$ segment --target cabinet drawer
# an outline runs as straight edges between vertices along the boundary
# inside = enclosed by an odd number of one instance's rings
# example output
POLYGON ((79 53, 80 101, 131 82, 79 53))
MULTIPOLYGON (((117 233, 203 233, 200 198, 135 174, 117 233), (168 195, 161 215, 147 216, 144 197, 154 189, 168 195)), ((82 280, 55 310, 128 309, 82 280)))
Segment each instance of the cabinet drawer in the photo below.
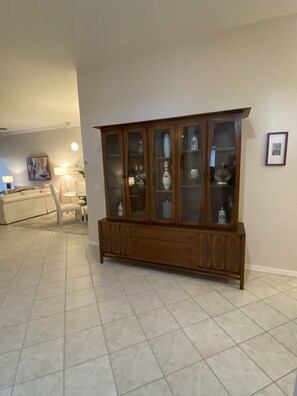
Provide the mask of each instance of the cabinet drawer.
POLYGON ((169 241, 151 239, 137 238, 133 238, 131 242, 131 252, 134 258, 145 260, 152 262, 159 263, 193 269, 197 268, 197 244, 187 244, 169 241))
POLYGON ((131 236, 133 237, 151 239, 156 240, 160 240, 173 242, 190 243, 196 243, 197 238, 197 234, 195 232, 187 231, 183 231, 167 229, 146 227, 133 227, 131 230, 131 236))

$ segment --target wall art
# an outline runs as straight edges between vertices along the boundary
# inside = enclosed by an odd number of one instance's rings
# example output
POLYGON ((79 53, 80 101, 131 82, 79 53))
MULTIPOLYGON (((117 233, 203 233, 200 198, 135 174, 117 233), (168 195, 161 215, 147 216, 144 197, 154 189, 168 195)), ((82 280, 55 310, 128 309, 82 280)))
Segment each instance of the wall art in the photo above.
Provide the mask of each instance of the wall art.
POLYGON ((288 140, 288 132, 275 132, 273 133, 268 133, 267 140, 266 164, 267 165, 286 165, 287 146, 288 140))
POLYGON ((26 158, 27 169, 28 175, 28 179, 33 181, 34 180, 50 180, 50 174, 48 156, 31 156, 26 158))

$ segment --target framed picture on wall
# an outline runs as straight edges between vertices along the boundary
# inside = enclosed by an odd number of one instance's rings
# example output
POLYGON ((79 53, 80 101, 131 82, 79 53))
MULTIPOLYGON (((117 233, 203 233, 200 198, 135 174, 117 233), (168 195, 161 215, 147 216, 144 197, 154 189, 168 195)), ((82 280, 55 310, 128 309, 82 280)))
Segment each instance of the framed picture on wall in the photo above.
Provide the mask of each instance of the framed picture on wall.
POLYGON ((267 165, 286 165, 287 146, 288 140, 288 132, 275 132, 273 133, 268 133, 267 140, 266 164, 267 165))
POLYGON ((31 156, 26 158, 26 162, 28 175, 28 179, 33 181, 36 180, 36 181, 41 180, 50 180, 50 172, 49 167, 48 156, 31 156))

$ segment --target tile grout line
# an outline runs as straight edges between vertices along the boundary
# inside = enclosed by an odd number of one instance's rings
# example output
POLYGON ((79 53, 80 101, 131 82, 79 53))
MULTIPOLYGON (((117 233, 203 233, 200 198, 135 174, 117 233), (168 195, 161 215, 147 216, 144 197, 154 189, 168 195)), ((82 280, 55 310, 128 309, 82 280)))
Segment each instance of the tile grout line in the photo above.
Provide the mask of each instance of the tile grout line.
MULTIPOLYGON (((139 319, 132 304, 131 304, 128 296, 124 286, 120 278, 119 279, 120 283, 121 283, 124 290, 124 292, 133 312, 138 324, 142 331, 146 340, 146 341, 139 343, 140 344, 146 342, 159 368, 161 373, 162 373, 163 377, 167 384, 173 396, 173 392, 162 369, 156 356, 149 342, 149 340, 139 319)), ((169 311, 165 306, 165 305, 161 299, 160 299, 164 305, 164 307, 171 316, 178 326, 179 327, 180 327, 169 311)), ((159 379, 161 378, 159 378, 146 384, 142 384, 140 387, 136 388, 137 389, 149 384, 159 379)), ((135 389, 131 389, 127 391, 129 392, 124 392, 126 393, 130 392, 135 389)), ((131 345, 134 346, 136 345, 131 345)))
POLYGON ((68 234, 65 235, 67 235, 66 244, 66 257, 65 280, 65 284, 64 303, 64 326, 63 355, 63 396, 65 396, 66 392, 66 344, 66 308, 67 288, 67 278, 68 258, 68 234))
MULTIPOLYGON (((108 344, 106 338, 105 330, 104 327, 101 314, 98 300, 97 295, 95 291, 95 289, 93 277, 91 272, 91 268, 90 267, 91 278, 96 301, 97 308, 101 324, 102 332, 107 351, 107 355, 111 372, 113 381, 117 395, 119 395, 119 393, 115 378, 114 371, 112 366, 110 354, 108 344)), ((102 264, 98 262, 98 265, 102 265, 102 264)))
MULTIPOLYGON (((173 396, 175 394, 174 393, 168 382, 167 377, 164 373, 154 352, 151 346, 149 340, 157 338, 172 333, 179 330, 184 334, 186 338, 198 353, 201 358, 199 361, 185 366, 168 374, 168 376, 174 374, 183 370, 188 367, 190 367, 198 363, 203 361, 206 365, 207 364, 205 358, 201 355, 199 351, 196 347, 184 332, 184 329, 178 322, 168 309, 167 306, 171 304, 165 304, 159 296, 162 302, 164 307, 174 320, 175 321, 179 328, 162 334, 158 336, 148 339, 141 324, 136 313, 135 314, 137 320, 146 338, 147 342, 154 357, 163 375, 163 377, 172 393, 173 396)), ((228 395, 230 395, 225 388, 225 387, 217 377, 214 373, 213 373, 215 377, 226 391, 228 395)), ((193 297, 189 296, 191 300, 195 301, 193 297)), ((204 320, 208 320, 210 318, 208 318, 204 320)), ((198 323, 203 322, 201 321, 199 322, 195 322, 198 323)), ((129 297, 127 294, 128 299, 129 301, 129 297)), ((201 308, 204 313, 205 311, 201 308)), ((124 291, 126 292, 125 289, 124 287, 124 291)), ((186 300, 182 300, 180 301, 184 301, 186 300)), ((134 310, 133 305, 132 308, 134 310)), ((212 369, 211 372, 213 372, 212 369)))
MULTIPOLYGON (((38 286, 37 285, 34 297, 32 301, 32 303, 29 316, 28 317, 26 328, 23 340, 22 347, 20 348, 20 352, 18 362, 16 368, 12 386, 12 390, 11 394, 13 394, 15 386, 21 384, 16 384, 16 381, 20 363, 24 348, 24 344, 26 339, 28 329, 33 309, 34 303, 36 296, 38 288, 38 286)), ((43 261, 42 268, 44 267, 45 259, 46 256, 48 251, 48 246, 46 252, 46 253, 44 256, 43 261)), ((41 270, 39 278, 39 282, 40 281, 42 270, 41 270)), ((49 239, 51 239, 52 235, 50 235, 49 239)))

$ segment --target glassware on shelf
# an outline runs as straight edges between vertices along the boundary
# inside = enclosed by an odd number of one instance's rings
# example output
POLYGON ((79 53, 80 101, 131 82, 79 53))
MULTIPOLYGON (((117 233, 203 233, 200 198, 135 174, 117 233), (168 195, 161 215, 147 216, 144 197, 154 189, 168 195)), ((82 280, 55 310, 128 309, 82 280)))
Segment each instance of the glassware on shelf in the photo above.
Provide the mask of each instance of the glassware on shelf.
POLYGON ((171 217, 171 203, 170 196, 168 196, 168 197, 163 203, 163 218, 166 219, 170 219, 171 217))
POLYGON ((231 174, 229 170, 224 168, 223 168, 216 170, 214 177, 217 183, 217 184, 222 185, 227 185, 229 180, 231 179, 231 174))
POLYGON ((171 149, 170 136, 168 133, 165 133, 163 141, 163 146, 164 154, 165 158, 170 158, 171 149))
MULTIPOLYGON (((137 172, 135 176, 135 184, 140 185, 144 185, 145 183, 146 175, 141 164, 140 163, 139 168, 137 165, 137 172)), ((136 171, 136 166, 135 169, 136 171)))
POLYGON ((123 205, 121 201, 118 206, 118 216, 122 217, 123 215, 123 205))
POLYGON ((145 175, 144 173, 140 173, 136 175, 135 178, 135 184, 138 185, 145 185, 145 175))
POLYGON ((139 154, 143 154, 144 150, 143 143, 142 139, 140 139, 138 145, 138 152, 139 154))
POLYGON ((218 224, 226 224, 226 212, 223 207, 223 205, 220 210, 218 212, 218 224))
POLYGON ((197 151, 198 149, 198 137, 195 135, 193 135, 191 139, 191 151, 197 151))
POLYGON ((235 173, 236 155, 233 153, 229 153, 227 157, 227 162, 224 167, 225 168, 230 171, 231 176, 231 180, 230 178, 229 184, 233 185, 235 181, 235 173))
POLYGON ((211 148, 210 157, 210 182, 213 183, 214 181, 215 168, 216 158, 216 146, 212 146, 211 148))
POLYGON ((168 161, 164 161, 164 172, 162 178, 162 183, 165 190, 169 190, 171 185, 171 178, 170 174, 168 170, 169 166, 169 162, 168 161))

